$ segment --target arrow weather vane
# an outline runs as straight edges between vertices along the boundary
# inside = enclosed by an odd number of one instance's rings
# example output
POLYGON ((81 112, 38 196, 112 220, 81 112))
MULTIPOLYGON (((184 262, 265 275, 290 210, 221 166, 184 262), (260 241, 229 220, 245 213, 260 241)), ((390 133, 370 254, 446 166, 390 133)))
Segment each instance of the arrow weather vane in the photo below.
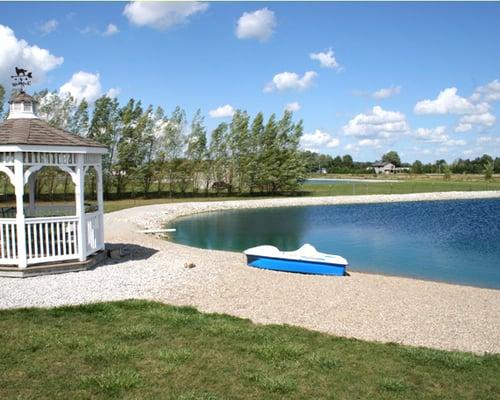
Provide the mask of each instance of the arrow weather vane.
POLYGON ((12 75, 11 77, 12 81, 12 86, 15 88, 20 87, 20 92, 24 94, 24 87, 27 86, 31 85, 32 73, 25 69, 17 67, 15 67, 15 69, 16 75, 12 75))

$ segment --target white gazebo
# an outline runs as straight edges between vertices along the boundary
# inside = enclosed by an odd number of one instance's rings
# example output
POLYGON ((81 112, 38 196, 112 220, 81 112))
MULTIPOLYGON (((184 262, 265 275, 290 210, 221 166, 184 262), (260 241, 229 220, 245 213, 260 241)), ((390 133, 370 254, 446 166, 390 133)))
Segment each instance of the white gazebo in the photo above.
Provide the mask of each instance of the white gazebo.
POLYGON ((0 276, 17 276, 21 277, 40 274, 84 269, 93 264, 100 254, 104 254, 103 215, 102 155, 108 152, 104 146, 92 140, 55 128, 37 117, 37 102, 28 94, 21 92, 9 101, 10 109, 8 118, 0 124, 0 171, 6 175, 14 187, 15 199, 15 213, 9 218, 0 218, 0 276), (38 171, 45 167, 56 167, 70 175, 75 188, 75 201, 69 215, 38 217, 35 200, 35 190, 38 171), (87 210, 84 199, 85 191, 85 174, 90 168, 94 168, 97 184, 97 207, 87 210), (24 203, 25 192, 28 196, 26 207, 24 203))

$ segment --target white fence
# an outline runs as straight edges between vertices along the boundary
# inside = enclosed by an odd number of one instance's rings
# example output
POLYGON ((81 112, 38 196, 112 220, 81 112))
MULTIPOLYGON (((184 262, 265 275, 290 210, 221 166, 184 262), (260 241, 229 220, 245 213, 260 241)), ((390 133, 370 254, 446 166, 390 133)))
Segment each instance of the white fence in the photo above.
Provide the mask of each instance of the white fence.
POLYGON ((17 229, 16 220, 11 218, 7 219, 0 219, 0 265, 5 264, 12 264, 17 262, 17 229))
POLYGON ((43 262, 58 261, 73 259, 78 257, 78 219, 75 217, 51 217, 47 218, 36 218, 26 219, 26 223, 27 263, 30 264, 43 262))

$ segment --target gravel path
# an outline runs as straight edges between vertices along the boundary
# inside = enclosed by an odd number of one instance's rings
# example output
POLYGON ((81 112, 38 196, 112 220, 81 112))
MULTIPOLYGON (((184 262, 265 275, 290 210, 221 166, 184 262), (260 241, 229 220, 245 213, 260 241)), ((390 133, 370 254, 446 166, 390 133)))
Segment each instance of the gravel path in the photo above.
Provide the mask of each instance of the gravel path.
POLYGON ((140 228, 157 228, 179 216, 195 213, 226 209, 310 205, 481 198, 500 197, 500 191, 484 192, 451 192, 426 194, 296 198, 235 201, 180 203, 138 207, 105 215, 106 241, 113 246, 126 246, 130 254, 122 259, 89 271, 23 279, 0 278, 0 308, 39 306, 43 307, 133 298, 151 299, 178 305, 192 305, 202 311, 224 313, 247 318, 259 323, 284 323, 355 338, 480 353, 487 352, 500 353, 500 291, 404 278, 352 272, 350 277, 331 277, 281 273, 246 267, 243 254, 220 251, 202 250, 172 243, 159 238, 134 232, 140 228), (195 268, 184 268, 185 263, 195 263, 195 268))

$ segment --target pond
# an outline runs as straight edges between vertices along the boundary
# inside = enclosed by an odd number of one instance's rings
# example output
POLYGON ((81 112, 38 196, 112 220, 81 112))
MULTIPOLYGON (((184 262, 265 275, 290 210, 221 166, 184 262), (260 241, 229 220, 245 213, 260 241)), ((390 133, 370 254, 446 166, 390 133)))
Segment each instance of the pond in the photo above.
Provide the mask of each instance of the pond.
POLYGON ((241 251, 252 246, 271 244, 283 250, 293 250, 305 243, 312 243, 319 251, 341 255, 348 259, 350 270, 410 277, 500 289, 500 200, 480 200, 387 203, 379 204, 321 206, 312 206, 223 211, 196 215, 175 220, 172 226, 178 230, 172 237, 175 242, 202 248, 241 251))

